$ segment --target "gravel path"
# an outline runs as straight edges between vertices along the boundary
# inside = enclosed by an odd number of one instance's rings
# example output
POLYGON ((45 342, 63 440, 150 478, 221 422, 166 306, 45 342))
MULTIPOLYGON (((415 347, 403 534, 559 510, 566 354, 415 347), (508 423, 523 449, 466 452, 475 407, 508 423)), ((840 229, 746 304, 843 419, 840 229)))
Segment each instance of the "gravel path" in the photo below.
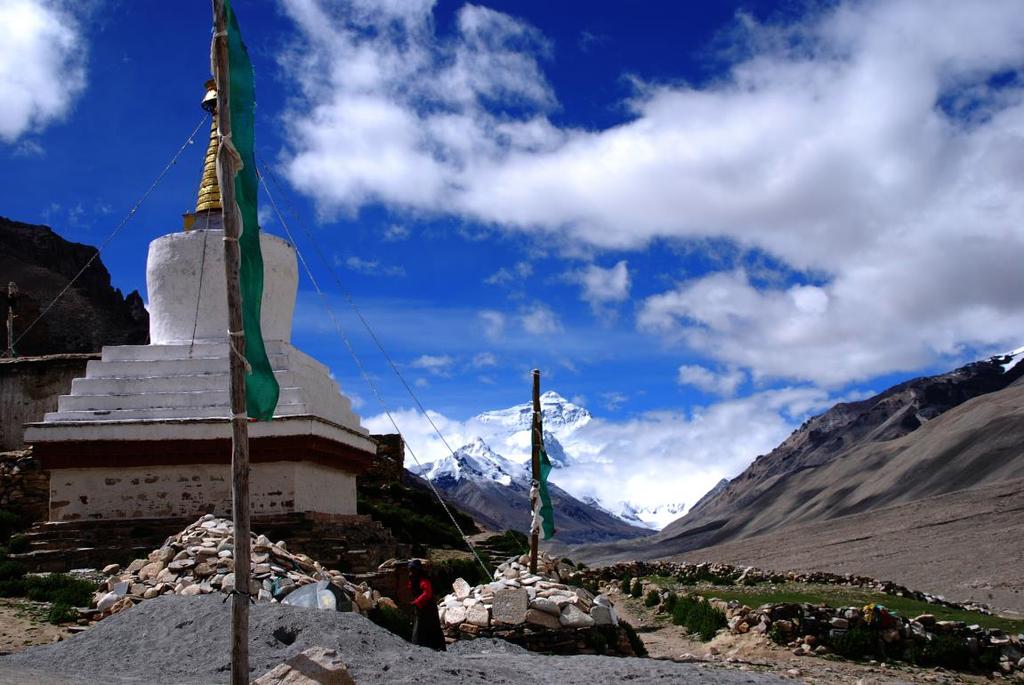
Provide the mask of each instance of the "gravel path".
MULTIPOLYGON (((494 641, 460 644, 450 653, 441 654, 411 645, 355 614, 302 609, 274 604, 254 605, 251 617, 250 659, 254 678, 285 659, 316 644, 339 650, 357 683, 506 683, 519 685, 524 682, 592 685, 596 682, 667 683, 683 682, 713 685, 765 684, 788 682, 772 675, 715 669, 700 665, 641 659, 588 656, 562 657, 536 655, 494 641)), ((0 684, 24 685, 106 683, 113 685, 135 683, 204 685, 228 682, 230 605, 214 597, 184 597, 164 595, 103 621, 88 631, 57 644, 35 647, 0 660, 0 684)))

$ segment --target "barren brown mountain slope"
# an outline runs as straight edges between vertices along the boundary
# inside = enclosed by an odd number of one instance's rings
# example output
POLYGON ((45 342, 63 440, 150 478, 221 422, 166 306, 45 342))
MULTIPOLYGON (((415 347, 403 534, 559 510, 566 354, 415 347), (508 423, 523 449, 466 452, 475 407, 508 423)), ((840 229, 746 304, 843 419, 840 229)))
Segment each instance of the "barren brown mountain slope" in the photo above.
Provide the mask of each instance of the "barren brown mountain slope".
POLYGON ((684 553, 672 558, 692 562, 717 561, 776 569, 860 574, 886 579, 957 602, 977 601, 1024 616, 1024 478, 999 484, 979 487, 810 524, 787 527, 771 533, 684 553))
MULTIPOLYGON (((993 498, 992 487, 1001 487, 1024 477, 1024 383, 1002 374, 1001 364, 983 362, 945 375, 906 383, 856 406, 842 405, 807 423, 771 454, 758 460, 710 502, 652 537, 610 545, 592 545, 575 549, 573 555, 590 562, 642 558, 713 558, 785 569, 810 567, 885 576, 909 586, 914 579, 936 578, 940 588, 965 588, 975 581, 1008 588, 1022 578, 1002 571, 1010 563, 1020 563, 1023 511, 1006 505, 1020 495, 993 498), (935 416, 938 405, 927 400, 929 396, 952 401, 953 407, 935 416), (941 550, 944 534, 959 531, 954 543, 941 550), (971 400, 956 402, 958 392, 976 394, 971 400), (1010 386, 991 391, 1002 380, 1010 386), (830 568, 827 559, 841 565, 830 568)), ((1022 606, 1007 589, 1004 604, 1022 606)), ((971 596, 985 602, 988 589, 971 596)))

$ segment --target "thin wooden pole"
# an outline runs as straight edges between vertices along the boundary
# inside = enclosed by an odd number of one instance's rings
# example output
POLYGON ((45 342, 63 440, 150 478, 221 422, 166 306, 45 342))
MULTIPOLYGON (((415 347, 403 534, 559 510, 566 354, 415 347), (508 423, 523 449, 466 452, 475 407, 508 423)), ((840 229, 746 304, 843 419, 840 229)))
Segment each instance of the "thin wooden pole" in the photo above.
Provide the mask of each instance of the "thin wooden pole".
MULTIPOLYGON (((540 372, 537 368, 532 371, 533 389, 533 416, 531 436, 531 453, 532 481, 534 485, 531 489, 531 516, 537 509, 539 496, 538 487, 540 476, 540 451, 542 436, 542 421, 540 399, 540 372)), ((539 531, 532 527, 530 542, 530 573, 536 573, 539 541, 539 531)))
MULTIPOLYGON (((245 361, 245 343, 239 275, 240 261, 239 237, 241 232, 236 204, 234 179, 236 171, 234 158, 224 145, 219 145, 217 155, 224 233, 224 253, 228 311, 230 388, 232 435, 232 511, 234 531, 234 572, 236 592, 232 594, 232 634, 231 685, 247 685, 249 681, 248 635, 251 570, 248 431, 246 408, 245 361)), ((217 122, 221 140, 231 134, 230 87, 226 19, 222 0, 213 0, 215 32, 214 43, 215 76, 217 91, 217 122)))

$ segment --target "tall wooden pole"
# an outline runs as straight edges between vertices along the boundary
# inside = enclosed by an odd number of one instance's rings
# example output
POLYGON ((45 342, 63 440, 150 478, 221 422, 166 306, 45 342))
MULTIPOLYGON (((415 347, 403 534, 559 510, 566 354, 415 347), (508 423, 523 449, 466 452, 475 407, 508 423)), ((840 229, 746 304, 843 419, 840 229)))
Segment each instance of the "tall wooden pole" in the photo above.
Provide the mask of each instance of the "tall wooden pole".
MULTIPOLYGON (((540 451, 542 439, 542 420, 540 400, 540 372, 537 368, 532 371, 533 389, 533 416, 531 436, 531 464, 532 468, 531 509, 531 516, 538 510, 540 471, 540 451)), ((536 573, 539 541, 539 531, 531 524, 530 553, 530 573, 536 573)))
MULTIPOLYGON (((228 311, 230 388, 232 435, 232 509, 234 532, 234 572, 236 592, 232 594, 232 634, 231 685, 247 685, 249 681, 248 635, 251 567, 250 526, 248 431, 244 356, 245 343, 239 275, 240 261, 239 237, 241 232, 240 216, 236 209, 234 177, 237 171, 234 158, 224 144, 218 146, 217 160, 224 232, 224 253, 228 311)), ((222 139, 231 134, 230 88, 226 17, 222 0, 213 0, 215 33, 213 50, 217 96, 217 125, 222 139)))

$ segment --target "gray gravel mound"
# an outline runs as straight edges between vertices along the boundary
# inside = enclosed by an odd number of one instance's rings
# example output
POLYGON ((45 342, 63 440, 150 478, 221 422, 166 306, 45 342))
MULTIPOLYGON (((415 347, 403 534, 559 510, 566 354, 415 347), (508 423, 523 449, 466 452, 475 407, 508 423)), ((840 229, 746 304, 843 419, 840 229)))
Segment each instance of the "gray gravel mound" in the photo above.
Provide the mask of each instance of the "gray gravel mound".
MULTIPOLYGON (((514 646, 497 647, 491 640, 479 647, 459 646, 451 653, 438 653, 409 644, 357 614, 304 609, 276 604, 253 605, 250 621, 250 663, 254 678, 286 659, 314 645, 337 649, 359 685, 382 683, 548 683, 590 685, 595 682, 671 683, 684 682, 731 685, 787 682, 771 675, 711 669, 698 665, 649 660, 591 656, 557 657, 518 652, 514 646)), ((87 683, 213 684, 229 682, 230 604, 209 596, 188 597, 164 595, 102 621, 92 629, 60 643, 33 648, 0 660, 0 683, 46 683, 76 685, 87 683)))

